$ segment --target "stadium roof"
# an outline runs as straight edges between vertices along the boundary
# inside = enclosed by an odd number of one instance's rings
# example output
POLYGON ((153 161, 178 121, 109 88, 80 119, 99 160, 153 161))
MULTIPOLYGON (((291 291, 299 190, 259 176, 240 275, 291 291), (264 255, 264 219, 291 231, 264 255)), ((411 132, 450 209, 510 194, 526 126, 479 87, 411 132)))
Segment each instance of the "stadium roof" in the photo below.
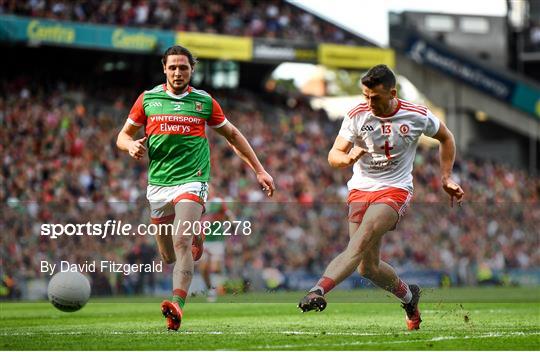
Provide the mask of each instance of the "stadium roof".
POLYGON ((308 7, 301 3, 298 3, 291 0, 284 0, 289 4, 293 6, 311 14, 321 20, 329 23, 339 28, 345 32, 357 38, 361 42, 358 44, 367 46, 380 47, 377 43, 369 39, 360 33, 344 26, 344 25, 337 21, 321 13, 314 11, 308 7))

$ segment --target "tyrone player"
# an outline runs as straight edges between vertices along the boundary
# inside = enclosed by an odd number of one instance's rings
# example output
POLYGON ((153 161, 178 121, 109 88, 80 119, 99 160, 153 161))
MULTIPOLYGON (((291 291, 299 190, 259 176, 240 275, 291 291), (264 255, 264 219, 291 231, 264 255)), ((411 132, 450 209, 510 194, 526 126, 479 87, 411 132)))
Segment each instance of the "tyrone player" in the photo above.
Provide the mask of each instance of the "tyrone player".
POLYGON ((419 329, 421 320, 418 305, 421 289, 416 285, 409 285, 402 281, 391 266, 380 259, 381 239, 386 232, 394 229, 409 203, 413 193, 413 163, 419 137, 424 134, 440 141, 440 164, 442 187, 450 196, 452 206, 455 197, 459 204, 465 194, 460 186, 450 179, 455 157, 455 143, 452 133, 427 108, 398 99, 395 74, 385 65, 378 65, 371 68, 361 80, 365 101, 348 112, 328 157, 329 164, 335 168, 353 167, 353 175, 348 183, 349 193, 349 242, 347 248, 331 261, 320 280, 299 303, 299 307, 303 312, 313 310, 322 311, 326 306, 325 294, 357 270, 376 285, 392 293, 401 301, 405 312, 408 330, 419 329))
POLYGON ((117 145, 119 149, 128 152, 131 157, 139 161, 148 150, 149 162, 147 196, 151 209, 151 221, 155 224, 174 224, 175 234, 167 225, 156 239, 162 260, 169 264, 175 263, 173 273, 173 296, 171 301, 165 300, 161 305, 162 312, 167 320, 167 327, 171 330, 178 330, 182 321, 183 308, 193 275, 194 261, 199 259, 203 252, 203 238, 193 234, 193 224, 201 219, 208 193, 208 182, 210 178, 210 152, 205 126, 209 126, 221 135, 225 137, 235 152, 255 172, 258 183, 270 198, 275 189, 272 177, 264 169, 247 140, 237 128, 225 118, 223 111, 217 101, 204 91, 195 89, 189 85, 195 66, 196 60, 188 49, 180 46, 172 46, 166 50, 162 58, 163 71, 166 77, 166 82, 140 94, 130 112, 127 120, 118 136, 117 145), (144 125, 145 137, 135 140, 134 135, 144 125))

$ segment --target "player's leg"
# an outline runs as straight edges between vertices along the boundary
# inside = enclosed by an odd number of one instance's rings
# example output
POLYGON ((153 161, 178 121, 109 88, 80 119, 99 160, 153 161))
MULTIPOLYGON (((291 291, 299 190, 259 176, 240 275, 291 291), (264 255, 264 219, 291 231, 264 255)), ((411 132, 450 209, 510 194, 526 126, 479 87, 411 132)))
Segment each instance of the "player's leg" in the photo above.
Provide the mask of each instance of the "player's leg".
POLYGON ((389 264, 380 259, 380 251, 382 240, 379 243, 364 255, 358 268, 358 272, 364 277, 368 279, 379 287, 393 294, 402 302, 402 306, 406 311, 406 319, 408 330, 419 329, 421 323, 420 312, 418 308, 418 303, 420 296, 420 288, 416 285, 409 285, 403 281, 389 264))
POLYGON ((387 263, 381 260, 380 259, 380 250, 382 241, 380 241, 364 255, 358 268, 358 272, 364 277, 368 279, 379 287, 392 293, 398 297, 404 303, 410 302, 411 296, 411 292, 407 289, 402 295, 402 292, 398 290, 401 281, 393 268, 387 263))
POLYGON ((224 240, 220 240, 216 241, 211 241, 205 244, 205 254, 207 262, 207 266, 205 268, 206 275, 208 275, 208 282, 205 278, 205 281, 207 285, 208 292, 208 296, 207 298, 208 302, 216 302, 218 294, 215 285, 219 283, 219 274, 221 274, 224 261, 225 249, 225 244, 224 240), (218 280, 213 282, 212 281, 212 276, 214 276, 214 280, 218 280))
POLYGON ((215 288, 212 283, 212 279, 211 276, 214 271, 213 262, 213 255, 209 249, 208 243, 205 247, 205 252, 202 258, 200 269, 201 275, 205 284, 207 292, 207 301, 213 303, 217 301, 217 293, 215 288))
POLYGON ((173 236, 174 220, 174 213, 168 216, 160 218, 152 218, 152 223, 158 226, 158 234, 159 235, 155 236, 158 250, 163 261, 167 264, 173 264, 176 260, 176 256, 174 250, 172 236, 173 236))
MULTIPOLYGON (((174 205, 170 202, 165 201, 169 192, 171 192, 170 188, 166 187, 160 187, 149 185, 147 194, 150 202, 152 224, 157 226, 158 234, 155 236, 159 252, 163 261, 168 264, 175 264, 176 258, 173 242, 174 218, 175 218, 174 205)), ((181 310, 170 301, 164 301, 161 305, 161 310, 167 321, 167 326, 169 330, 177 330, 180 326, 180 320, 175 317, 182 314, 176 311, 176 315, 169 314, 172 311, 181 310)))
POLYGON ((419 329, 421 321, 420 312, 418 308, 418 304, 420 296, 420 289, 416 284, 409 285, 403 281, 389 264, 380 259, 380 252, 381 242, 377 247, 366 253, 361 262, 358 269, 360 275, 368 279, 378 286, 393 294, 402 302, 402 306, 406 312, 406 321, 408 330, 419 329))
POLYGON ((315 309, 318 310, 323 310, 326 305, 323 296, 355 271, 358 267, 364 255, 378 244, 383 235, 388 231, 394 228, 399 216, 391 206, 381 203, 376 204, 371 204, 366 210, 360 225, 354 233, 350 235, 350 239, 347 248, 335 258, 331 262, 327 267, 322 277, 298 305, 304 311, 315 309))
POLYGON ((174 232, 172 237, 176 260, 173 271, 173 297, 171 301, 166 300, 162 302, 162 312, 173 325, 169 324, 169 329, 178 330, 183 315, 182 310, 185 304, 187 296, 193 275, 194 267, 194 260, 192 252, 192 246, 194 234, 193 227, 194 222, 199 222, 204 208, 201 203, 190 199, 179 199, 175 206, 174 232))
POLYGON ((398 219, 398 215, 392 208, 385 204, 371 204, 365 214, 362 222, 356 231, 350 236, 350 240, 346 249, 329 264, 323 276, 330 278, 337 284, 338 284, 353 273, 357 268, 365 255, 374 248, 376 248, 382 237, 385 233, 393 228, 398 219))
MULTIPOLYGON (((163 261, 167 264, 173 264, 176 260, 176 256, 174 251, 173 240, 172 240, 174 225, 174 207, 169 203, 172 214, 161 218, 152 218, 152 223, 158 226, 158 235, 155 236, 159 252, 163 261)), ((181 323, 176 319, 172 319, 167 313, 168 309, 164 310, 162 305, 162 312, 167 319, 167 326, 169 330, 177 330, 181 323)))
MULTIPOLYGON (((358 272, 364 277, 368 279, 376 285, 395 295, 402 303, 402 307, 406 310, 406 319, 408 330, 419 329, 421 323, 420 312, 418 308, 418 303, 420 296, 420 288, 416 285, 409 285, 399 278, 393 267, 380 259, 380 251, 382 243, 382 239, 373 247, 365 253, 358 268, 358 272)), ((386 203, 392 206, 398 214, 403 213, 410 198, 408 197, 404 199, 399 197, 397 203, 392 202, 386 203)), ((350 222, 350 233, 354 233, 359 224, 350 222)))
MULTIPOLYGON (((382 240, 379 243, 364 255, 358 269, 360 274, 368 279, 378 286, 392 293, 402 302, 402 306, 406 312, 406 321, 408 330, 419 329, 421 321, 420 312, 418 305, 420 297, 420 290, 419 286, 413 284, 409 285, 403 281, 389 264, 379 259, 382 240)), ((375 197, 374 201, 386 204, 392 207, 399 216, 403 215, 409 203, 411 196, 408 192, 399 189, 391 188, 383 191, 375 197)))
POLYGON ((158 234, 159 235, 155 236, 159 252, 162 259, 165 263, 170 264, 174 263, 176 259, 172 240, 173 226, 175 215, 174 205, 170 201, 172 187, 168 187, 149 185, 147 189, 147 196, 150 206, 151 223, 155 226, 157 226, 158 234))
POLYGON ((194 259, 192 253, 192 246, 194 233, 194 224, 200 220, 203 211, 203 207, 200 203, 187 199, 181 199, 175 206, 176 218, 175 216, 174 225, 176 232, 173 236, 173 242, 175 253, 177 260, 173 272, 173 289, 183 291, 182 298, 179 302, 181 307, 184 305, 186 296, 190 286, 193 275, 194 267, 194 259))
MULTIPOLYGON (((390 292, 397 286, 399 279, 393 268, 387 263, 381 260, 380 259, 380 250, 382 242, 382 237, 375 246, 366 252, 358 267, 358 272, 364 277, 368 279, 378 286, 390 292)), ((359 228, 360 224, 356 222, 349 222, 349 234, 352 236, 359 228)))
POLYGON ((204 246, 206 247, 205 249, 199 265, 201 275, 206 286, 207 290, 210 290, 212 286, 211 281, 211 260, 212 260, 210 252, 208 250, 208 246, 204 246))

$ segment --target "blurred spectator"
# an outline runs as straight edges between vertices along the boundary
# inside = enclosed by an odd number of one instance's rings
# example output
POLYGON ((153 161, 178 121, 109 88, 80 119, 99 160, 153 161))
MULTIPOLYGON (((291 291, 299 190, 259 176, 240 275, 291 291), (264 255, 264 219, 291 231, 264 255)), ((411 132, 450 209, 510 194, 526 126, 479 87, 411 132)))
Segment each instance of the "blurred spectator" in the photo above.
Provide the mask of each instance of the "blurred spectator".
POLYGON ((220 2, 189 0, 174 1, 170 0, 120 0, 116 1, 84 0, 69 1, 59 0, 0 0, 0 13, 93 23, 158 28, 169 30, 225 34, 242 36, 276 38, 303 41, 326 42, 360 45, 369 45, 347 32, 310 14, 282 0, 228 0, 220 2))
MULTIPOLYGON (((121 263, 147 263, 159 259, 152 236, 111 236, 103 239, 80 235, 54 240, 40 235, 40 223, 103 223, 109 219, 135 224, 148 223, 148 209, 145 198, 146 170, 144 164, 118 152, 114 145, 117 131, 127 117, 127 110, 115 97, 135 97, 137 93, 130 88, 110 86, 116 100, 108 100, 87 88, 60 83, 28 86, 24 78, 3 82, 0 100, 0 149, 2 153, 0 179, 0 226, 4 239, 0 247, 1 295, 20 296, 27 280, 46 277, 40 270, 40 260, 83 262, 87 260, 115 260, 121 263)), ((286 276, 295 273, 318 274, 347 243, 346 203, 346 182, 350 176, 351 170, 333 170, 327 164, 327 153, 339 128, 339 121, 330 121, 324 111, 313 110, 305 99, 299 97, 292 109, 286 102, 286 97, 275 95, 261 96, 240 90, 214 92, 230 120, 239 125, 275 178, 278 191, 271 203, 260 203, 261 193, 252 175, 223 140, 208 132, 212 150, 212 186, 236 201, 228 206, 238 219, 252 222, 252 236, 232 236, 226 240, 226 273, 237 281, 249 280, 255 289, 258 281, 270 288, 286 287, 286 276)), ((396 230, 386 235, 381 256, 400 271, 427 269, 441 270, 453 276, 458 284, 472 284, 491 281, 490 273, 517 268, 539 268, 540 250, 537 227, 540 222, 540 180, 516 169, 489 161, 460 158, 455 165, 455 176, 464 186, 468 200, 460 209, 450 209, 448 197, 441 191, 436 150, 420 149, 416 157, 414 209, 407 213, 396 230)), ((101 293, 151 293, 164 285, 159 276, 147 275, 124 276, 112 274, 94 277, 101 293)))

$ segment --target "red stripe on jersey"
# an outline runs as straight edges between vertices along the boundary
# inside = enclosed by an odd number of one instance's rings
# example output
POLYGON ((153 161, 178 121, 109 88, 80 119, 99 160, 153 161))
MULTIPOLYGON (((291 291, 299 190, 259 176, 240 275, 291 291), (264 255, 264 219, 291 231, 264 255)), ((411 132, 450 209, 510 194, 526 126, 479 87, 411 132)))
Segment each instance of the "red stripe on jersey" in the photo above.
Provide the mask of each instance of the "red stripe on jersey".
POLYGON ((146 132, 147 135, 157 135, 172 134, 205 137, 205 119, 194 116, 172 115, 152 115, 147 119, 146 132))
POLYGON ((412 102, 401 99, 399 99, 403 105, 404 104, 409 105, 417 107, 426 108, 425 106, 413 103, 412 102))
POLYGON ((357 114, 361 112, 368 112, 369 110, 369 108, 358 108, 354 110, 349 113, 348 114, 349 117, 352 118, 357 114))
POLYGON ((402 106, 405 108, 413 109, 421 112, 425 114, 427 113, 427 109, 425 109, 413 106, 407 105, 402 106))
POLYGON ((368 109, 357 109, 359 110, 355 110, 352 114, 348 114, 350 118, 352 118, 357 114, 361 112, 367 112, 370 110, 368 109))
POLYGON ((427 112, 427 107, 415 104, 405 101, 402 100, 402 105, 405 106, 417 109, 422 110, 427 112))
POLYGON ((416 112, 424 116, 427 116, 427 112, 425 111, 424 111, 410 107, 401 106, 403 107, 400 107, 404 110, 415 112, 416 112))
POLYGON ((347 113, 350 117, 358 112, 355 110, 362 109, 366 109, 368 108, 366 103, 362 103, 356 106, 347 113))

